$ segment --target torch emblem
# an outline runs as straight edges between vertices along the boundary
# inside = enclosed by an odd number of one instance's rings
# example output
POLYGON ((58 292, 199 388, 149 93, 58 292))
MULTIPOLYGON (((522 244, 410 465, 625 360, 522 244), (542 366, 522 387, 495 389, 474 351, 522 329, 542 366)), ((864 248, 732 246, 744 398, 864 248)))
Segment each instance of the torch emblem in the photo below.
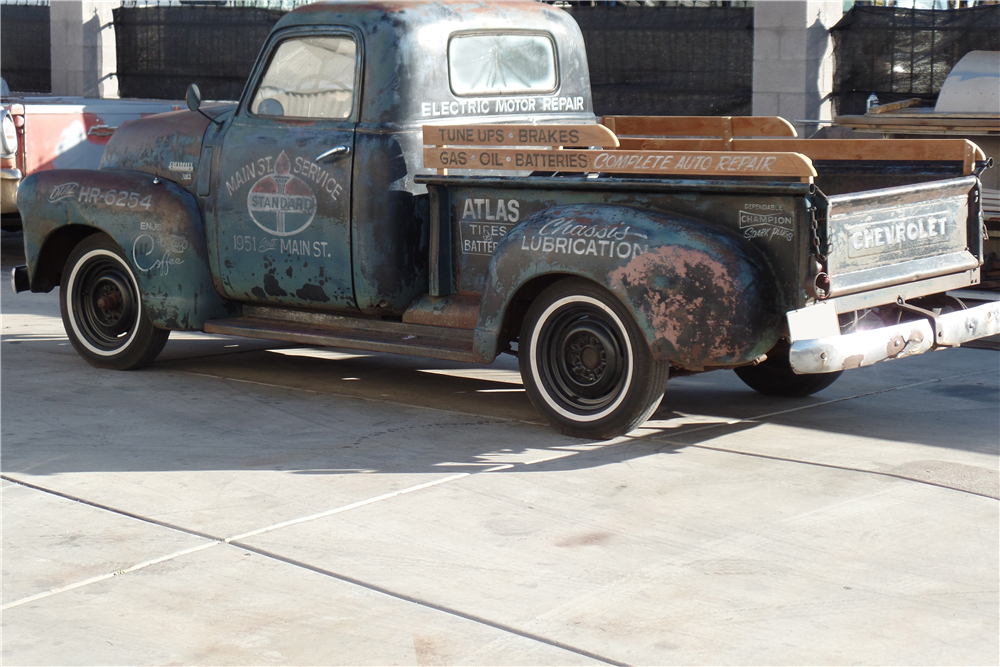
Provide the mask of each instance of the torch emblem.
POLYGON ((251 217, 261 229, 277 236, 290 236, 301 232, 311 224, 316 212, 316 198, 306 183, 290 173, 290 162, 283 150, 275 163, 274 172, 264 176, 253 185, 248 194, 248 210, 251 217))

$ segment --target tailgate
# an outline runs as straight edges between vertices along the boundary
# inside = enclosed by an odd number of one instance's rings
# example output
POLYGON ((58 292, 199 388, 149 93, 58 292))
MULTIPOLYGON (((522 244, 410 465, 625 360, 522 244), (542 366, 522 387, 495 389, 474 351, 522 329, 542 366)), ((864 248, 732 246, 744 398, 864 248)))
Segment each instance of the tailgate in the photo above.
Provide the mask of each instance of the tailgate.
POLYGON ((982 248, 978 178, 972 176, 830 197, 827 218, 828 260, 827 266, 831 281, 830 298, 973 270, 979 267, 982 248))

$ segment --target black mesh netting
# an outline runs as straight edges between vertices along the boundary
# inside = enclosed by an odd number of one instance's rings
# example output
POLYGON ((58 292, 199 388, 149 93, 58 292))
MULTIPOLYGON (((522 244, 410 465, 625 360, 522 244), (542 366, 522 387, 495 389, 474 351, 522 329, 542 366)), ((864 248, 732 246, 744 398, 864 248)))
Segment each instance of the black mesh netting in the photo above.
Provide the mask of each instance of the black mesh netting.
POLYGON ((260 49, 273 26, 287 12, 245 7, 183 6, 153 6, 149 7, 122 7, 114 10, 119 88, 121 97, 180 99, 184 97, 189 83, 199 83, 204 100, 234 100, 238 99, 260 49))
POLYGON ((926 10, 856 6, 830 31, 834 39, 836 64, 833 92, 836 110, 839 115, 865 113, 867 97, 874 92, 882 104, 914 97, 926 99, 925 104, 932 106, 950 70, 962 56, 973 50, 1000 50, 1000 5, 986 5, 972 8, 944 10, 926 10))
POLYGON ((752 110, 753 32, 753 8, 725 6, 697 7, 669 6, 640 7, 606 5, 572 7, 569 11, 581 27, 587 47, 595 113, 599 115, 750 115, 752 110))
POLYGON ((1 4, 0 9, 0 69, 3 77, 12 91, 46 93, 51 91, 50 13, 49 6, 1 4))
MULTIPOLYGON (((583 31, 589 57, 595 110, 597 114, 740 115, 752 113, 753 8, 742 7, 671 7, 577 6, 569 9, 583 31)), ((237 99, 267 33, 284 11, 247 8, 200 7, 129 7, 115 10, 120 95, 130 97, 181 98, 190 82, 199 82, 205 99, 237 99)))

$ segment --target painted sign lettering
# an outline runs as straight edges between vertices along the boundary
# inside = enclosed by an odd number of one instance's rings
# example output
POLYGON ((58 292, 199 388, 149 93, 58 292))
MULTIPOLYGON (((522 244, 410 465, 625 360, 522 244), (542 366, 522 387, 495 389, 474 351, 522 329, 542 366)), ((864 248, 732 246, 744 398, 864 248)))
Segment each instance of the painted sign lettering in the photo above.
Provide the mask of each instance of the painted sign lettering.
POLYGON ((474 124, 470 125, 424 125, 423 130, 424 145, 458 147, 467 146, 512 147, 516 146, 523 147, 531 146, 548 147, 556 146, 567 147, 617 147, 619 143, 617 137, 607 128, 602 125, 591 124, 587 125, 489 125, 474 124))
POLYGON ((627 152, 621 151, 600 153, 594 160, 594 169, 601 171, 622 171, 639 170, 658 171, 662 170, 716 172, 770 172, 777 158, 773 156, 748 156, 688 155, 651 155, 646 152, 627 152))
POLYGON ((134 240, 132 252, 133 261, 138 271, 151 273, 155 270, 159 276, 168 276, 170 266, 183 264, 185 260, 178 256, 184 253, 189 247, 189 243, 185 236, 176 234, 164 235, 141 234, 134 240))
POLYGON ((300 176, 307 181, 311 181, 328 194, 331 200, 336 201, 342 189, 333 176, 319 165, 301 157, 295 159, 292 174, 300 176))
MULTIPOLYGON (((298 234, 310 226, 317 212, 318 207, 317 194, 327 197, 329 201, 336 201, 343 192, 343 188, 332 174, 320 165, 300 156, 291 161, 283 150, 277 157, 267 156, 248 162, 232 173, 225 183, 228 196, 237 197, 246 184, 252 183, 246 195, 247 210, 251 218, 259 228, 277 237, 286 237, 298 234)), ((255 250, 253 242, 239 246, 238 250, 255 250)), ((275 249, 278 245, 268 243, 266 250, 275 249)))
POLYGON ((455 146, 437 147, 424 147, 424 166, 437 169, 463 168, 625 173, 672 174, 704 177, 758 175, 781 177, 812 178, 816 174, 810 162, 804 157, 794 154, 741 153, 727 156, 721 152, 685 152, 573 149, 563 150, 512 148, 463 148, 455 146))
POLYGON ((295 255, 309 257, 329 257, 333 256, 328 251, 329 242, 323 241, 313 241, 268 237, 259 238, 253 235, 233 235, 233 249, 238 252, 250 252, 263 253, 274 251, 289 255, 295 255))
POLYGON ((75 182, 69 182, 56 186, 50 193, 48 200, 51 203, 57 202, 62 200, 75 198, 79 187, 79 184, 75 182))
POLYGON ((302 256, 321 257, 330 257, 331 255, 327 253, 328 242, 315 241, 311 242, 307 241, 290 240, 280 239, 280 251, 287 254, 294 254, 302 256))
POLYGON ((460 241, 463 254, 492 255, 501 240, 508 232, 510 226, 501 224, 485 224, 477 222, 460 222, 460 241))
POLYGON ((486 198, 465 198, 462 208, 461 220, 468 220, 518 222, 520 213, 520 202, 516 200, 507 200, 499 199, 493 200, 486 198))
POLYGON ((509 97, 485 99, 471 99, 430 101, 421 103, 421 114, 425 117, 458 116, 498 114, 531 113, 541 111, 554 112, 585 111, 584 98, 581 96, 535 96, 533 97, 509 97))
MULTIPOLYGON (((343 189, 332 174, 326 171, 319 165, 301 157, 297 157, 291 169, 291 174, 300 177, 317 185, 319 189, 327 193, 332 201, 336 201, 343 189)), ((271 155, 247 163, 232 174, 226 182, 226 188, 228 196, 234 196, 246 183, 275 172, 274 159, 271 155)))
POLYGON ((233 246, 236 251, 245 252, 257 252, 264 253, 273 250, 278 250, 280 243, 280 239, 276 238, 263 238, 259 239, 255 236, 249 235, 235 235, 233 246))
POLYGON ((460 247, 463 254, 491 256, 501 240, 508 232, 514 223, 518 222, 520 215, 520 202, 516 200, 477 198, 465 198, 459 205, 461 212, 459 223, 460 247))
POLYGON ((563 218, 558 218, 547 223, 535 232, 527 231, 522 239, 521 250, 545 253, 584 255, 609 258, 626 259, 648 252, 648 244, 638 242, 648 240, 646 235, 628 226, 615 225, 587 224, 563 218))
POLYGON ((545 151, 535 153, 517 153, 514 157, 514 166, 518 169, 538 169, 552 171, 568 169, 588 169, 588 155, 581 152, 545 151))
POLYGON ((258 177, 258 173, 262 176, 272 172, 272 156, 267 156, 254 161, 249 162, 232 174, 226 182, 227 194, 231 197, 244 185, 251 180, 258 177))
POLYGON ((756 210, 740 210, 738 216, 739 226, 743 233, 744 238, 751 239, 760 238, 766 240, 780 238, 790 242, 793 237, 793 217, 777 205, 745 205, 756 210), (765 212, 757 212, 758 209, 765 212))
POLYGON ((149 210, 152 204, 152 195, 142 196, 142 193, 112 189, 103 192, 101 188, 84 186, 79 188, 79 193, 77 197, 77 202, 132 209, 139 207, 149 210))

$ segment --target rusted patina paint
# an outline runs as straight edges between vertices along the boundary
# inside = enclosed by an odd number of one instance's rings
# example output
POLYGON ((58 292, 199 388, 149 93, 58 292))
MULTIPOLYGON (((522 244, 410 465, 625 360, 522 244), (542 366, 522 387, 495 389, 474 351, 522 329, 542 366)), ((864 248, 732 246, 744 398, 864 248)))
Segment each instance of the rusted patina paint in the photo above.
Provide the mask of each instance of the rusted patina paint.
MULTIPOLYGON (((101 162, 101 169, 119 169, 141 171, 172 181, 193 192, 198 179, 203 142, 206 131, 212 124, 210 120, 200 113, 189 111, 178 111, 159 114, 128 123, 117 130, 109 142, 101 162)), ((232 106, 204 107, 206 114, 213 117, 223 117, 231 111, 232 106)))
POLYGON ((633 313, 655 356, 688 370, 747 363, 765 353, 777 341, 780 326, 773 282, 766 260, 752 245, 723 230, 694 219, 621 206, 577 205, 550 208, 527 218, 502 239, 490 262, 476 338, 476 353, 487 360, 496 350, 503 318, 513 296, 524 284, 546 275, 581 276, 606 287, 633 313))
MULTIPOLYGON (((61 235, 71 228, 106 233, 119 245, 136 274, 146 311, 155 325, 171 329, 199 330, 207 320, 230 315, 238 311, 237 306, 221 297, 213 287, 203 224, 194 196, 176 184, 166 181, 154 182, 154 176, 140 172, 105 169, 100 171, 78 170, 50 170, 31 175, 20 185, 18 205, 28 223, 24 230, 26 259, 32 273, 32 289, 38 291, 49 291, 55 284, 52 279, 46 281, 37 276, 40 260, 50 247, 59 243, 61 235)), ((51 272, 59 269, 49 266, 44 268, 51 272)))
POLYGON ((897 334, 887 343, 887 357, 893 358, 901 352, 905 346, 906 342, 904 341, 902 336, 897 334))
POLYGON ((480 307, 480 298, 476 295, 466 295, 457 294, 444 297, 426 296, 414 303, 403 315, 403 322, 469 330, 474 329, 478 319, 480 307))
POLYGON ((734 323, 737 330, 746 330, 745 319, 736 314, 745 307, 744 286, 746 268, 738 261, 730 263, 699 249, 680 246, 666 246, 653 249, 636 257, 626 266, 611 272, 609 279, 613 288, 623 291, 636 301, 657 336, 654 346, 660 349, 660 354, 682 364, 687 368, 742 362, 747 349, 756 349, 756 341, 732 334, 734 323))
POLYGON ((859 368, 862 364, 864 360, 864 354, 856 354, 848 357, 844 359, 844 369, 850 369, 859 368))
POLYGON ((408 175, 417 169, 418 163, 412 158, 419 148, 417 133, 387 135, 362 133, 354 140, 357 148, 354 171, 355 192, 378 193, 377 196, 357 196, 352 199, 351 252, 354 293, 358 307, 362 312, 381 315, 400 315, 414 300, 428 291, 429 217, 427 197, 411 193, 408 175))

